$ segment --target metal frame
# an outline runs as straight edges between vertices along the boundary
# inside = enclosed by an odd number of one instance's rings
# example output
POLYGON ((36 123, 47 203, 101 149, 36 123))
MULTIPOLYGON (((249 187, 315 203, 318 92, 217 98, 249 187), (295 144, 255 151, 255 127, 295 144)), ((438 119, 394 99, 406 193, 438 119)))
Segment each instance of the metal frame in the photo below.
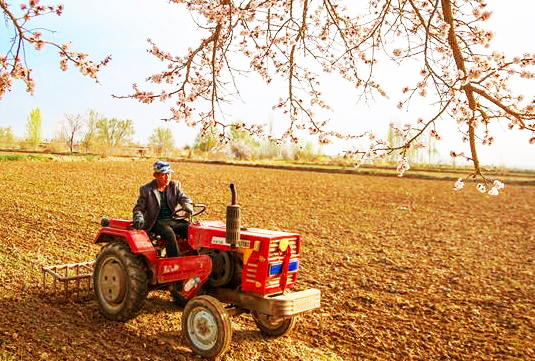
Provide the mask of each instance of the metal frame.
POLYGON ((63 293, 65 299, 69 299, 69 296, 74 295, 78 298, 92 294, 92 277, 95 261, 88 261, 79 263, 56 265, 52 266, 42 267, 42 271, 43 275, 42 280, 42 289, 44 293, 49 293, 48 291, 52 289, 51 295, 57 296, 63 293), (51 278, 51 282, 47 281, 51 278))

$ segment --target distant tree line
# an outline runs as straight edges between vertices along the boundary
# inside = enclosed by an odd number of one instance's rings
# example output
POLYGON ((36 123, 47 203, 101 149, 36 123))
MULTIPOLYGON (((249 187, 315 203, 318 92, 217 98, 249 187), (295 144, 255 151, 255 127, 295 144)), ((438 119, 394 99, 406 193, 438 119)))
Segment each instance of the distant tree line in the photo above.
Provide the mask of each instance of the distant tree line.
MULTIPOLYGON (((117 153, 118 149, 126 147, 133 147, 140 146, 132 143, 132 138, 134 134, 134 128, 132 120, 126 119, 109 118, 91 109, 84 114, 65 114, 59 123, 60 126, 51 139, 44 141, 42 133, 42 115, 39 108, 35 108, 29 113, 26 124, 26 133, 22 139, 17 139, 10 127, 0 127, 0 146, 11 148, 17 146, 30 150, 36 150, 40 148, 45 148, 51 151, 61 151, 66 148, 68 152, 98 153, 104 155, 112 155, 117 153)), ((175 145, 170 129, 160 127, 155 129, 148 140, 154 154, 159 155, 165 155, 174 149, 175 145)))
MULTIPOLYGON (((132 120, 126 119, 108 118, 94 110, 89 110, 83 114, 64 114, 58 124, 58 128, 51 139, 43 140, 42 123, 42 114, 39 108, 35 108, 29 113, 26 124, 26 132, 23 138, 19 139, 14 135, 11 127, 0 127, 0 147, 9 148, 17 147, 28 150, 43 150, 76 153, 91 153, 105 155, 116 155, 126 148, 130 148, 130 154, 137 154, 131 148, 143 149, 148 148, 151 155, 162 157, 170 156, 177 150, 171 129, 164 127, 157 127, 147 139, 148 146, 133 143, 132 139, 135 132, 132 120)), ((222 145, 220 130, 215 127, 201 130, 193 141, 193 145, 184 147, 191 153, 204 154, 216 153, 241 160, 272 159, 314 161, 322 155, 321 146, 317 143, 310 142, 295 144, 280 143, 275 140, 255 137, 237 124, 228 129, 227 143, 222 145)))
MULTIPOLYGON (((126 150, 128 155, 149 155, 161 157, 171 157, 177 150, 171 129, 164 127, 157 127, 147 139, 147 145, 136 144, 131 141, 135 132, 132 120, 126 119, 108 118, 94 110, 89 110, 84 114, 64 114, 59 123, 59 128, 51 139, 44 141, 42 134, 42 114, 39 108, 35 108, 28 114, 25 136, 21 139, 17 138, 10 127, 0 127, 0 147, 9 148, 18 147, 29 150, 43 150, 76 153, 111 155, 117 155, 126 150)), ((323 153, 323 146, 317 142, 299 140, 297 143, 282 142, 272 137, 262 138, 253 135, 238 122, 226 129, 225 144, 221 142, 222 130, 215 126, 201 129, 194 140, 193 145, 185 147, 191 157, 194 154, 208 156, 212 154, 240 160, 278 160, 312 162, 323 161, 327 158, 323 153)), ((429 139, 426 148, 414 147, 407 152, 415 164, 435 164, 438 153, 433 139, 429 139)), ((396 147, 402 144, 404 128, 392 125, 386 138, 390 145, 396 147)), ((382 162, 397 163, 399 154, 386 154, 382 162)), ((348 166, 353 160, 347 160, 348 166)))

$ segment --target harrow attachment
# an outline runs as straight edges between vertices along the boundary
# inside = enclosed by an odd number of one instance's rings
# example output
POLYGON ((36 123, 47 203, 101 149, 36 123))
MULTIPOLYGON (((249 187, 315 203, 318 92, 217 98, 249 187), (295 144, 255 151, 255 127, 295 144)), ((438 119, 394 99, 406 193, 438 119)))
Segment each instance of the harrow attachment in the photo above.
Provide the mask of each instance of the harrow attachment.
POLYGON ((81 300, 93 297, 92 286, 92 277, 95 261, 88 261, 79 263, 58 265, 42 267, 42 290, 44 295, 57 299, 69 300, 73 298, 81 300))

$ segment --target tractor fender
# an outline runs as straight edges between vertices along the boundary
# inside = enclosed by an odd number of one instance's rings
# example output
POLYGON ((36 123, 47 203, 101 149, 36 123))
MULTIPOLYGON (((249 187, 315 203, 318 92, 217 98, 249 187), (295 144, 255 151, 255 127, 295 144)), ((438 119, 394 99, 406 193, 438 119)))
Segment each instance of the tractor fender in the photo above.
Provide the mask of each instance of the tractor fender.
POLYGON ((152 275, 155 275, 154 265, 157 260, 157 252, 152 243, 147 233, 142 230, 124 229, 109 227, 101 227, 97 236, 95 239, 94 243, 99 244, 114 241, 122 241, 127 243, 132 253, 136 255, 141 255, 146 259, 146 263, 150 270, 152 275))
POLYGON ((131 230, 120 229, 109 227, 101 227, 99 232, 94 242, 95 243, 105 243, 114 240, 122 239, 127 242, 131 250, 135 254, 141 254, 146 253, 146 251, 155 251, 154 247, 151 242, 149 237, 145 231, 141 230, 137 230, 129 229, 131 230))

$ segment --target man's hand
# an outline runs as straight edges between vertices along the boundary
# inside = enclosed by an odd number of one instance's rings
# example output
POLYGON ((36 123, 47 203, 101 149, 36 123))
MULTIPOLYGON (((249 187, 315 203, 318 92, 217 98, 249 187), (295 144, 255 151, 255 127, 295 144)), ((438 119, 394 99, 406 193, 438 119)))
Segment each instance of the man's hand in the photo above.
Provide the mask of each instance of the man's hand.
POLYGON ((185 203, 182 207, 182 209, 186 212, 191 215, 194 212, 193 205, 189 203, 185 203))
POLYGON ((144 224, 144 218, 142 214, 138 213, 137 212, 134 216, 132 227, 135 229, 142 229, 144 224))

